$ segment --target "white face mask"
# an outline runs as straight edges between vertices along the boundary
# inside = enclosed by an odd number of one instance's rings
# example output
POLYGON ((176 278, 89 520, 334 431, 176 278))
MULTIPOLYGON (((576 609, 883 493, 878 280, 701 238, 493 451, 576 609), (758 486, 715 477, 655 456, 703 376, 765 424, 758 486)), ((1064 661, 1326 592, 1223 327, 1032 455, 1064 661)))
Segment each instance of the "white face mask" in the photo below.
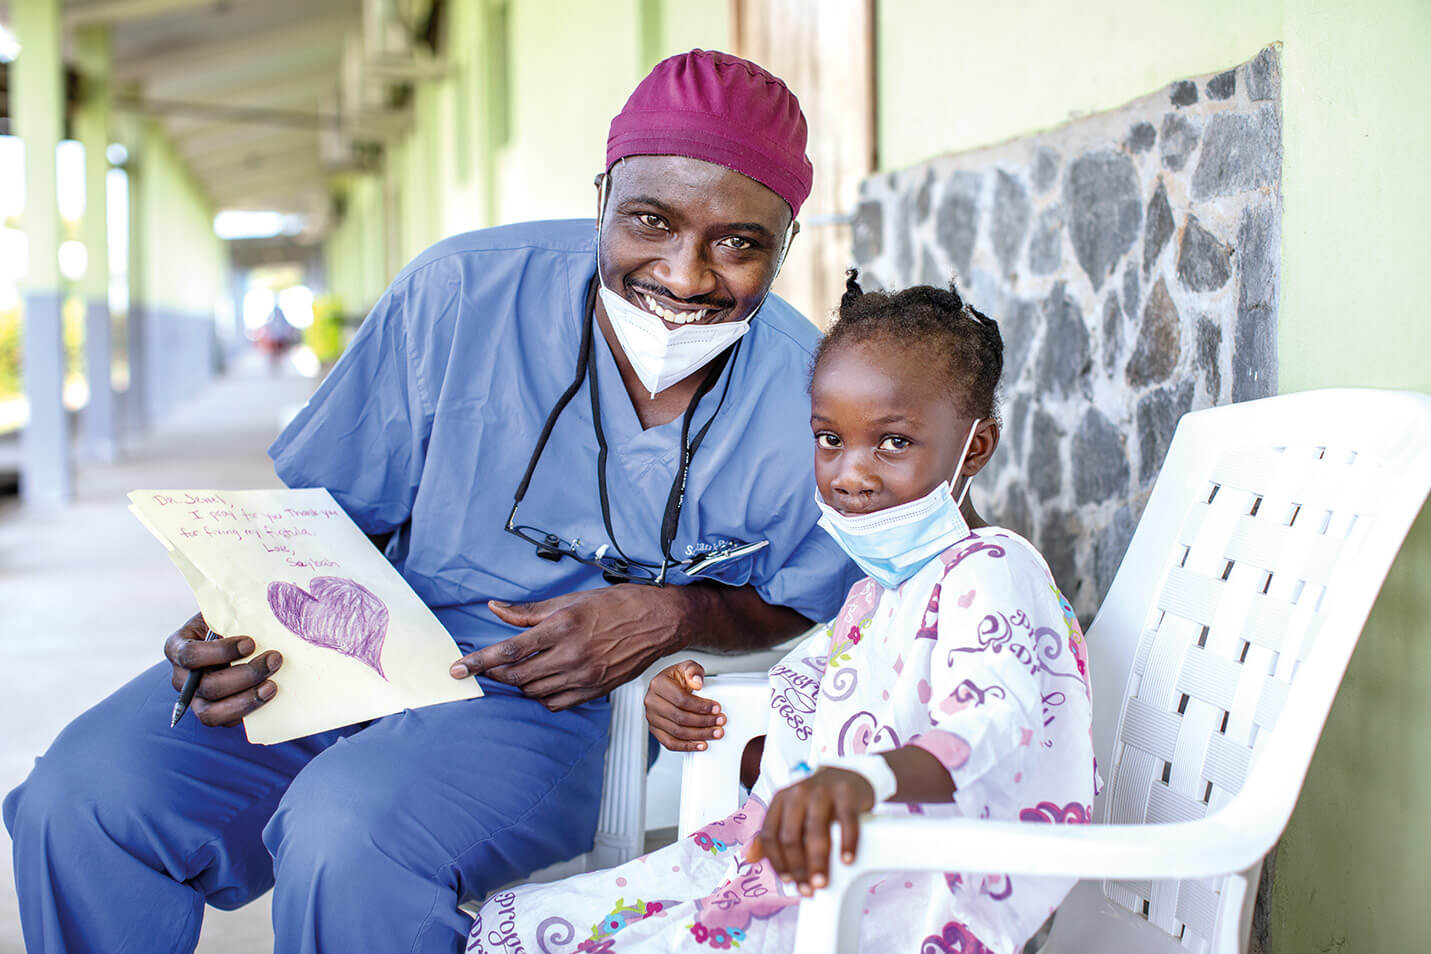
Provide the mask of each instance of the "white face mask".
POLYGON ((659 392, 689 376, 742 337, 750 328, 750 319, 703 325, 682 326, 674 330, 668 329, 662 320, 637 307, 605 286, 603 281, 599 293, 622 349, 641 382, 654 398, 659 392))
MULTIPOLYGON (((751 314, 738 321, 682 326, 669 330, 661 319, 633 304, 607 286, 601 277, 600 258, 601 232, 606 204, 608 175, 602 181, 598 223, 598 264, 599 294, 622 349, 642 384, 654 398, 659 392, 689 376, 736 342, 749 330, 751 321, 764 303, 768 290, 751 314)), ((778 274, 793 234, 793 222, 783 242, 776 268, 778 274)))

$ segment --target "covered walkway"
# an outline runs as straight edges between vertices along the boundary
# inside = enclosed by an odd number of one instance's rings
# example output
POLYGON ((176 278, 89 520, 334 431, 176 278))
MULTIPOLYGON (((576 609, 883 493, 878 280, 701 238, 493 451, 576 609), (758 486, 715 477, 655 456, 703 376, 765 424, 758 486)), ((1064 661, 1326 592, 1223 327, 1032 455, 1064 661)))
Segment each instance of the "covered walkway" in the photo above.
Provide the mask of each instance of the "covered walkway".
MULTIPOLYGON (((194 611, 193 598, 159 545, 127 511, 127 492, 138 488, 263 487, 277 484, 264 449, 276 434, 281 416, 305 401, 314 383, 287 369, 274 377, 257 353, 249 352, 225 375, 112 464, 93 464, 77 470, 74 505, 66 508, 22 508, 12 500, 0 505, 0 606, 4 606, 0 659, 7 689, 6 711, 15 715, 0 738, 0 791, 8 791, 24 777, 34 759, 72 718, 160 657, 163 637, 194 611)), ((208 911, 200 953, 238 954, 272 949, 267 901, 233 913, 208 911)), ((12 871, 9 865, 0 866, 0 954, 22 954, 12 871)), ((0 852, 9 857, 9 839, 0 828, 0 852)))

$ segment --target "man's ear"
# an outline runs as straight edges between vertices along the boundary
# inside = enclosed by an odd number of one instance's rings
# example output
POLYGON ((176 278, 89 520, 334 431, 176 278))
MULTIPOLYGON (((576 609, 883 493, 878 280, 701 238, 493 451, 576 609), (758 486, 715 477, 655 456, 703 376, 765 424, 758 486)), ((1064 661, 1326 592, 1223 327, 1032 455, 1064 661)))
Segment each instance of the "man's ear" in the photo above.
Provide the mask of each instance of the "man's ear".
POLYGON ((1000 426, 994 418, 986 418, 978 423, 966 457, 960 473, 968 478, 980 472, 994 453, 1000 437, 1000 426))
MULTIPOLYGON (((596 215, 599 230, 602 212, 603 194, 603 182, 608 179, 609 173, 603 172, 597 174, 592 181, 596 191, 596 202, 597 204, 596 215)), ((609 191, 609 183, 607 183, 607 188, 609 191)))

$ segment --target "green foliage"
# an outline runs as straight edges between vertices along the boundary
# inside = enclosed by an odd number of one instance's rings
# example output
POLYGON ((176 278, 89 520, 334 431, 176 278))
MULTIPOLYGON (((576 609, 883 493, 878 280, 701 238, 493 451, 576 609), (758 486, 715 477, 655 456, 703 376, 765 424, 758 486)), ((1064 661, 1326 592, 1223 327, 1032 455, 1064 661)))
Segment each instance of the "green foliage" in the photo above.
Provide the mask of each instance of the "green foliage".
POLYGON ((62 338, 65 355, 65 373, 66 381, 85 374, 85 360, 84 349, 85 337, 86 305, 83 297, 71 296, 62 305, 62 338))
POLYGON ((314 321, 306 331, 304 337, 305 344, 312 350, 321 363, 328 365, 336 361, 346 346, 347 339, 341 302, 335 295, 324 295, 314 300, 314 321))
POLYGON ((21 390, 21 379, 20 374, 22 341, 19 309, 0 311, 0 400, 18 395, 21 390))
MULTIPOLYGON (((0 400, 20 395, 23 390, 22 366, 23 334, 20 308, 0 311, 0 400)), ((65 302, 62 311, 62 336, 65 353, 66 378, 71 379, 85 373, 84 343, 85 333, 85 306, 83 300, 73 296, 65 302)))

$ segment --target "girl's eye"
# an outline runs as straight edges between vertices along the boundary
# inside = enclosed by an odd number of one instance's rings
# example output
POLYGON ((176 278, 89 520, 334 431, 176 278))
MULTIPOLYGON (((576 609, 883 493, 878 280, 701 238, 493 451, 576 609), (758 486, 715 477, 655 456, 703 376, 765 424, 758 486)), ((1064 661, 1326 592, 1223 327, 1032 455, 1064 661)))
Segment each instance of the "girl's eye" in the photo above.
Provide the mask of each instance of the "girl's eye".
POLYGON ((820 432, 815 435, 816 445, 823 449, 837 449, 842 445, 838 436, 828 432, 820 432))
POLYGON ((909 439, 898 435, 888 435, 880 442, 879 449, 884 450, 888 450, 899 451, 907 448, 911 443, 909 439))

